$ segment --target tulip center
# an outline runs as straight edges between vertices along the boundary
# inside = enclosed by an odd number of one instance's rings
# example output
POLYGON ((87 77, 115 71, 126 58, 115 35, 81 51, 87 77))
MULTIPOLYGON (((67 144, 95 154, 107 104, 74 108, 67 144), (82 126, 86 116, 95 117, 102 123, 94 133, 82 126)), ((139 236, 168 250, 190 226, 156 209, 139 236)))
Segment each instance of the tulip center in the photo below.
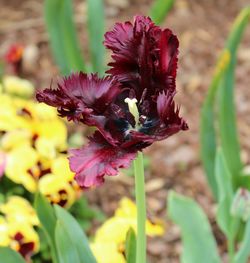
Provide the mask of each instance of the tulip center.
POLYGON ((131 98, 127 98, 123 101, 128 104, 129 111, 134 117, 137 128, 139 125, 139 113, 136 103, 137 103, 137 99, 136 98, 130 99, 131 98))

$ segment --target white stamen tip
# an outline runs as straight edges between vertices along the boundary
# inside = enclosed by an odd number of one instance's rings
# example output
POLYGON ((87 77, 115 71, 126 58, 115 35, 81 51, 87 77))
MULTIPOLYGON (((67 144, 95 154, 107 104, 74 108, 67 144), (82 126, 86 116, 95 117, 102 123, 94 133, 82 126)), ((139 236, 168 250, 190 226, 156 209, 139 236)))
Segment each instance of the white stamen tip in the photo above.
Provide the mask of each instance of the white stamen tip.
POLYGON ((123 101, 128 104, 128 106, 130 113, 134 116, 136 124, 137 126, 139 123, 139 113, 136 103, 137 103, 137 99, 136 98, 130 99, 131 98, 127 98, 123 101))

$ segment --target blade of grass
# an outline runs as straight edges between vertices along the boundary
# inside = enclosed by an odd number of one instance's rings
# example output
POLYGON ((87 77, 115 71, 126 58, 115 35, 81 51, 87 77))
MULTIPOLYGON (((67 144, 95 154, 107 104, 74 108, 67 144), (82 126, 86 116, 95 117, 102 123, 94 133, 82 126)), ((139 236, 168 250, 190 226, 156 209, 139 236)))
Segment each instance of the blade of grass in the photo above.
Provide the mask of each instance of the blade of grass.
POLYGON ((53 54, 58 65, 60 69, 63 74, 69 74, 73 70, 81 70, 85 71, 86 68, 81 54, 77 37, 76 30, 73 20, 73 16, 72 5, 71 0, 45 0, 45 19, 46 25, 48 32, 51 46, 53 54))
POLYGON ((88 0, 88 26, 89 40, 89 44, 91 55, 92 66, 94 71, 99 73, 101 75, 105 74, 104 73, 104 55, 105 51, 104 47, 102 43, 103 42, 104 28, 104 11, 103 0, 88 0))

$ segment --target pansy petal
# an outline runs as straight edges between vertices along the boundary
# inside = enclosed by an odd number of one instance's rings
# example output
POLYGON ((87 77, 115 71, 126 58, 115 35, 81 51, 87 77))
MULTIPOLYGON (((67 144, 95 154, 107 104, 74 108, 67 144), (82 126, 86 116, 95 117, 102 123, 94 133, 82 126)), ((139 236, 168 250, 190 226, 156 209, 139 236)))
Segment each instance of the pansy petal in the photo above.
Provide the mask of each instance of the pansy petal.
POLYGON ((96 132, 90 139, 89 144, 80 149, 70 151, 71 155, 69 159, 70 161, 70 167, 72 171, 76 173, 75 179, 81 187, 88 188, 94 186, 98 186, 104 182, 104 175, 112 176, 117 175, 119 168, 127 168, 136 155, 135 151, 127 151, 123 149, 110 145, 103 137, 100 132, 96 132))

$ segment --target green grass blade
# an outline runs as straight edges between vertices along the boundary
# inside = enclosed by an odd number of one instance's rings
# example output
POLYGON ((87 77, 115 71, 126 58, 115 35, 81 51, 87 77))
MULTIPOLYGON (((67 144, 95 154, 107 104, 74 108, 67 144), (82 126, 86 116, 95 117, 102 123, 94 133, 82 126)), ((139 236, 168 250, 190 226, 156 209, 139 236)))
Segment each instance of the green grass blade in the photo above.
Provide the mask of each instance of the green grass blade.
POLYGON ((77 37, 76 30, 73 19, 73 15, 72 6, 71 0, 45 0, 45 16, 46 26, 48 31, 52 52, 58 65, 60 69, 63 74, 68 74, 72 71, 77 70, 81 70, 85 71, 85 65, 81 53, 77 37))
POLYGON ((169 12, 172 8, 174 3, 174 0, 155 0, 151 8, 150 12, 150 16, 155 23, 157 24, 161 24, 164 20, 169 12))
POLYGON ((93 71, 97 72, 101 75, 105 74, 104 73, 104 58, 105 50, 103 44, 102 45, 104 34, 104 11, 103 0, 88 0, 88 26, 89 40, 89 44, 91 55, 91 59, 92 63, 93 71))
POLYGON ((216 69, 211 83, 204 103, 202 107, 201 114, 200 140, 201 148, 201 157, 202 161, 205 171, 208 182, 215 198, 218 199, 218 189, 214 171, 215 164, 216 146, 216 133, 215 129, 214 124, 215 119, 214 108, 216 93, 225 70, 230 62, 230 53, 228 50, 224 50, 217 63, 216 69))
POLYGON ((242 167, 240 156, 240 149, 236 124, 236 117, 234 101, 235 70, 237 50, 241 40, 242 36, 250 17, 250 7, 243 9, 237 18, 234 24, 226 46, 229 51, 231 55, 230 63, 224 74, 219 90, 219 133, 220 135, 222 148, 232 176, 234 187, 236 189, 239 183, 240 178, 240 174, 242 167))
POLYGON ((178 193, 170 192, 168 200, 168 210, 170 218, 181 228, 181 233, 183 244, 183 253, 181 258, 181 262, 186 263, 217 263, 221 262, 218 253, 215 240, 212 233, 210 225, 206 216, 198 204, 191 199, 177 194, 178 193))

